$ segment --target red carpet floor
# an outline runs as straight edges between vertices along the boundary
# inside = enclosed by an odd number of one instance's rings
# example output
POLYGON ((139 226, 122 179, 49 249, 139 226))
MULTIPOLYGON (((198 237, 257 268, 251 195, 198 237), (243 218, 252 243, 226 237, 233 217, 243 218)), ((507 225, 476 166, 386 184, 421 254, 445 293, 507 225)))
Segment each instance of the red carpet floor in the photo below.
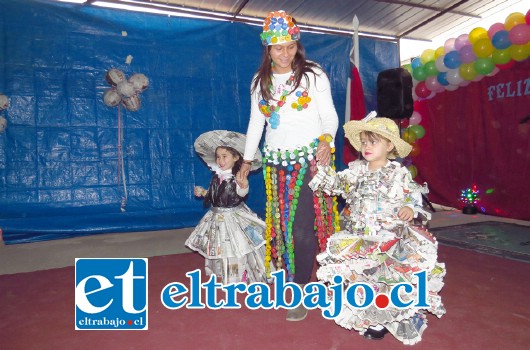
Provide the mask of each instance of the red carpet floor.
MULTIPOLYGON (((346 330, 323 318, 318 310, 311 311, 306 319, 300 322, 285 322, 286 310, 190 310, 186 309, 168 310, 160 302, 160 292, 167 283, 178 282, 190 285, 185 273, 203 267, 204 261, 199 255, 192 253, 149 258, 149 331, 75 331, 74 326, 74 267, 0 276, 0 349, 7 349, 201 349, 371 349, 397 349, 408 348, 389 335, 381 341, 366 340, 355 332, 346 330)), ((529 348, 530 340, 530 264, 440 245, 440 260, 447 264, 446 284, 441 294, 448 313, 440 319, 429 315, 429 325, 416 349, 501 349, 505 350, 529 348)))

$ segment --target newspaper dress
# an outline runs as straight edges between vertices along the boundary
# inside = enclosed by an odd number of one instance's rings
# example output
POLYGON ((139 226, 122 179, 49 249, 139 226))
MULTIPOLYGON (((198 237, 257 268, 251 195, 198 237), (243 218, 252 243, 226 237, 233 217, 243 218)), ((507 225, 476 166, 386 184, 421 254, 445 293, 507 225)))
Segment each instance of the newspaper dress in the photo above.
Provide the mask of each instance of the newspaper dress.
POLYGON ((207 275, 213 274, 222 278, 222 282, 226 284, 231 283, 244 282, 248 283, 257 282, 266 282, 264 262, 265 251, 264 238, 265 223, 243 202, 243 198, 236 193, 236 183, 233 175, 221 180, 216 173, 212 178, 205 200, 206 204, 211 204, 211 208, 201 220, 185 243, 187 247, 199 253, 206 258, 205 269, 207 275))
MULTIPOLYGON (((317 272, 317 277, 320 281, 333 283, 333 276, 341 275, 347 283, 365 283, 371 286, 377 295, 381 293, 389 295, 393 286, 399 283, 407 282, 417 286, 418 282, 415 272, 427 271, 427 308, 414 307, 415 303, 405 309, 398 309, 391 304, 382 310, 373 304, 363 309, 351 306, 345 299, 340 314, 335 318, 335 322, 346 329, 354 329, 363 335, 369 326, 382 325, 399 340, 405 344, 411 345, 420 341, 423 332, 427 326, 426 311, 440 317, 446 313, 438 293, 443 286, 443 278, 445 274, 445 265, 437 261, 437 241, 423 226, 410 224, 397 219, 397 213, 402 206, 410 206, 417 213, 421 213, 429 220, 431 215, 421 209, 421 194, 428 192, 427 187, 419 185, 413 181, 407 169, 396 162, 390 161, 379 170, 369 171, 367 161, 358 160, 349 164, 349 169, 337 173, 328 167, 321 168, 309 185, 313 190, 320 189, 329 194, 343 196, 351 211, 345 219, 345 229, 329 238, 326 251, 316 256, 320 266, 317 272)), ((400 297, 404 303, 412 300, 417 296, 401 293, 400 297)))

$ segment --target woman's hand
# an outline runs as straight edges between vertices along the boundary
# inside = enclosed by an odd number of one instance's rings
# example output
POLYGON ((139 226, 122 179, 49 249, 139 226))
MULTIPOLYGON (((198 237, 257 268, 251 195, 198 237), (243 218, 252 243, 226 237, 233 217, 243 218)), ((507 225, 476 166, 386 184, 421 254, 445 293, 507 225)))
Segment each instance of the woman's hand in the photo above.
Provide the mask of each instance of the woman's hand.
POLYGON ((207 190, 200 186, 195 186, 194 189, 194 195, 197 197, 203 197, 207 195, 207 190))
POLYGON ((321 140, 318 145, 316 155, 316 160, 318 165, 324 166, 329 165, 331 158, 331 147, 329 143, 325 140, 321 140))
POLYGON ((398 213, 398 218, 404 221, 411 221, 414 217, 414 211, 409 207, 405 206, 400 209, 398 213))
POLYGON ((251 163, 250 165, 249 161, 244 161, 241 166, 240 170, 238 173, 238 174, 240 173, 243 178, 247 179, 251 168, 251 163))
POLYGON ((241 169, 236 175, 236 182, 240 188, 244 189, 248 187, 249 184, 248 177, 243 176, 241 169))

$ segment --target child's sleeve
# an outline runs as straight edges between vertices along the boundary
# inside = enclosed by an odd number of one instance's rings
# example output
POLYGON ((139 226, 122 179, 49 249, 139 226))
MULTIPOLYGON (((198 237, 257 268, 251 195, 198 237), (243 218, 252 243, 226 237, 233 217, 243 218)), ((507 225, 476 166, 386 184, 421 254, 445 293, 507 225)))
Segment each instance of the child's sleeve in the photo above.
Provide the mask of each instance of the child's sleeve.
POLYGON ((320 190, 329 195, 343 195, 348 193, 354 186, 356 182, 356 177, 353 172, 349 169, 340 172, 336 172, 329 166, 318 166, 318 172, 310 182, 309 187, 314 191, 318 191, 320 190))
POLYGON ((414 218, 417 218, 419 213, 425 216, 426 220, 430 220, 431 216, 428 212, 423 209, 423 205, 422 194, 427 194, 429 191, 426 183, 422 186, 413 180, 411 175, 407 168, 403 167, 404 175, 404 186, 403 186, 405 194, 404 205, 410 208, 414 211, 414 218))
POLYGON ((236 183, 236 192, 238 196, 243 198, 244 197, 248 194, 249 190, 249 186, 248 186, 245 188, 241 188, 237 182, 236 183))

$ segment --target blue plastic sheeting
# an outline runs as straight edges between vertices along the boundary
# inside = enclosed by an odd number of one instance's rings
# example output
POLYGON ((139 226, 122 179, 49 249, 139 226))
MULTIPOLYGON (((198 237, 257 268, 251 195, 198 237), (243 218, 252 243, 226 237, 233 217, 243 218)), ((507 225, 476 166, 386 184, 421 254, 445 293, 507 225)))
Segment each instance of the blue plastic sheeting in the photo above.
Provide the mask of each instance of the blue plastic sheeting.
MULTIPOLYGON (((10 244, 109 232, 123 232, 190 227, 195 225, 205 212, 201 201, 193 196, 193 185, 208 186, 211 173, 194 153, 193 142, 204 131, 223 129, 246 132, 250 107, 249 85, 261 58, 260 27, 236 23, 171 17, 36 0, 0 0, 0 90, 10 98, 10 107, 1 113, 8 121, 8 128, 0 136, 0 225, 5 243, 10 244), (140 95, 142 106, 138 112, 130 112, 122 108, 124 166, 128 200, 123 212, 119 209, 125 192, 118 176, 118 107, 107 107, 102 100, 104 91, 110 87, 105 78, 106 72, 113 67, 122 70, 128 77, 135 73, 144 73, 150 80, 150 87, 140 95), (125 63, 128 55, 133 57, 131 64, 125 63)), ((351 41, 349 37, 303 33, 302 38, 308 58, 322 64, 330 76, 335 104, 340 117, 344 117, 345 99, 351 41)), ((378 71, 398 66, 397 44, 361 38, 361 74, 364 82, 368 109, 375 108, 375 83, 378 71)), ((264 213, 264 188, 262 176, 260 171, 251 177, 251 190, 248 205, 260 215, 264 213)), ((342 154, 342 137, 338 137, 338 155, 342 154)))

